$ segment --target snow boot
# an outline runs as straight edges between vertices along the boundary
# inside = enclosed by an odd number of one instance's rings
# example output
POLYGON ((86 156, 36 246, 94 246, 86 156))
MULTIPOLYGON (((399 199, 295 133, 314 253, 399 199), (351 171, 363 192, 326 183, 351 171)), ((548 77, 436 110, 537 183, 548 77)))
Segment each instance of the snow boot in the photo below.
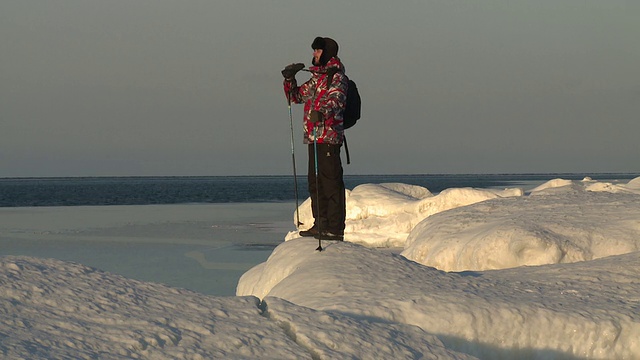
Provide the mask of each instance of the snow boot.
POLYGON ((314 226, 307 230, 300 231, 299 234, 300 236, 305 237, 314 237, 319 234, 318 228, 317 228, 315 224, 314 226))
POLYGON ((315 238, 321 240, 344 241, 344 237, 342 234, 338 234, 330 232, 327 232, 323 231, 322 233, 314 235, 315 238))

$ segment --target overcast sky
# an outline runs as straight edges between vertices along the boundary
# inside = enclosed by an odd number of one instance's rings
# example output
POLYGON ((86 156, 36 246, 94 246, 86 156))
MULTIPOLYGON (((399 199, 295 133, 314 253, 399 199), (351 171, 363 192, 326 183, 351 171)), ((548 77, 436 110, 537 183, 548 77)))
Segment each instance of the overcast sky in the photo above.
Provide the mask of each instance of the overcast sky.
MULTIPOLYGON (((332 36, 340 45, 339 53, 349 76, 357 82, 363 99, 362 120, 347 132, 353 164, 344 166, 346 174, 593 172, 640 172, 640 2, 636 0, 506 0, 314 1, 256 0, 1 0, 0 9, 0 176, 275 175, 291 173, 290 120, 282 88, 280 69, 292 62, 310 63, 314 36, 332 36)), ((301 134, 302 105, 293 108, 297 169, 306 169, 306 153, 301 134)), ((297 81, 305 81, 309 76, 301 72, 297 81)))

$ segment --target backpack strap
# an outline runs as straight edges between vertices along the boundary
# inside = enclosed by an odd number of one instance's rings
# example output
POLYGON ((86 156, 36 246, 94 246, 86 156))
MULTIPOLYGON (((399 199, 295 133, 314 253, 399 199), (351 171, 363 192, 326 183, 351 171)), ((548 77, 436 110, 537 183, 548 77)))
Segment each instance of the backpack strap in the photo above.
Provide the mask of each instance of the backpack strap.
POLYGON ((333 67, 326 70, 326 72, 328 85, 330 86, 334 75, 338 72, 341 71, 337 68, 333 67))
POLYGON ((345 148, 346 157, 347 161, 347 164, 350 164, 350 156, 347 141, 346 135, 343 135, 343 141, 345 148))
MULTIPOLYGON (((336 73, 340 71, 338 68, 331 68, 326 71, 328 84, 330 85, 333 77, 336 73)), ((350 157, 347 140, 346 135, 343 134, 343 141, 345 149, 347 164, 350 164, 350 157)))

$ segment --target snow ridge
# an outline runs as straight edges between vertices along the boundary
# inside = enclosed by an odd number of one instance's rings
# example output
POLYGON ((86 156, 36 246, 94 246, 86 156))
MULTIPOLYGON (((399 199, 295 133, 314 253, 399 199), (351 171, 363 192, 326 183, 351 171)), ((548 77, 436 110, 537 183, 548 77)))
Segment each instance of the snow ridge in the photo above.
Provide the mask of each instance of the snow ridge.
MULTIPOLYGON (((303 259, 291 267, 291 272, 270 289, 261 291, 268 293, 266 301, 270 306, 273 296, 310 309, 343 314, 356 319, 364 319, 380 324, 401 324, 415 326, 429 335, 435 335, 448 350, 462 352, 484 359, 536 359, 541 357, 560 358, 631 359, 640 356, 640 321, 638 303, 640 296, 639 270, 640 252, 583 262, 535 267, 524 267, 498 271, 447 273, 409 261, 401 257, 385 255, 379 251, 348 243, 329 244, 322 254, 313 253, 313 240, 300 239, 284 243, 281 247, 298 249, 297 255, 303 259)), ((259 287, 260 277, 269 277, 268 273, 248 273, 239 281, 238 295, 250 295, 245 289, 259 287)), ((260 268, 264 270, 289 266, 290 257, 274 256, 267 261, 272 266, 260 268)))
POLYGON ((336 313, 309 309, 271 296, 261 303, 256 297, 215 297, 157 284, 135 281, 78 264, 49 259, 39 259, 23 257, 0 257, 0 284, 2 288, 0 299, 0 352, 5 358, 58 359, 210 359, 214 358, 235 359, 334 359, 376 358, 374 354, 382 354, 389 358, 424 359, 476 359, 470 356, 446 349, 440 340, 416 327, 399 324, 381 324, 336 313))

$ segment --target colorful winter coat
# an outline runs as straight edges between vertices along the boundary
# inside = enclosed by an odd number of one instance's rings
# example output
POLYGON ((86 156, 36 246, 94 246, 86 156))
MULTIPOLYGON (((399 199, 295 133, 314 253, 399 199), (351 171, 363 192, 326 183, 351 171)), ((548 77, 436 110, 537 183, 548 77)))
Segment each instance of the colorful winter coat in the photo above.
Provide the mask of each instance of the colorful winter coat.
POLYGON ((314 124, 316 127, 317 142, 338 145, 342 144, 344 135, 343 120, 343 115, 346 103, 346 94, 348 86, 348 80, 344 73, 344 67, 338 57, 333 57, 328 61, 326 66, 311 66, 312 77, 299 87, 295 79, 284 81, 284 91, 293 103, 304 103, 304 144, 313 144, 314 124), (316 125, 310 121, 311 110, 316 110, 322 113, 324 121, 316 125), (328 73, 335 72, 332 78, 328 79, 328 73))

